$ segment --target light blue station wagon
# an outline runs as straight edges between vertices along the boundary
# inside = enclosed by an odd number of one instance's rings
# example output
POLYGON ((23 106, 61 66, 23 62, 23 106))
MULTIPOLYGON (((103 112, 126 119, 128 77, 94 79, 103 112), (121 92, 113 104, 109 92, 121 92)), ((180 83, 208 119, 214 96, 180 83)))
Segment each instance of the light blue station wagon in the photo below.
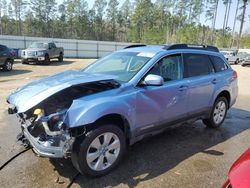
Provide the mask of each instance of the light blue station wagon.
POLYGON ((173 45, 150 46, 144 45, 132 45, 101 58, 84 69, 79 71, 66 71, 28 84, 16 90, 6 99, 10 106, 8 110, 9 114, 16 114, 20 120, 22 132, 18 136, 25 146, 30 146, 40 156, 59 158, 71 157, 73 165, 81 172, 93 176, 100 176, 108 173, 120 162, 126 150, 126 146, 134 143, 149 135, 154 135, 173 125, 193 122, 201 118, 208 127, 217 128, 222 124, 230 107, 235 103, 238 93, 237 74, 230 66, 224 57, 215 46, 175 44, 173 45))

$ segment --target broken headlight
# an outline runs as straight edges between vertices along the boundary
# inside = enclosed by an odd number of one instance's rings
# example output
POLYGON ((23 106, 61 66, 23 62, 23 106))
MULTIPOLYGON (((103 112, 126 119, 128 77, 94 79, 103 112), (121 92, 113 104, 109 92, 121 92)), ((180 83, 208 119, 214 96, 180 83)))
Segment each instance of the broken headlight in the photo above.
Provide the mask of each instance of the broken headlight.
POLYGON ((67 112, 67 109, 64 109, 58 112, 50 114, 51 115, 45 116, 42 110, 40 109, 36 109, 34 112, 35 115, 37 115, 38 120, 43 123, 44 122, 48 123, 49 126, 52 131, 57 131, 63 129, 65 129, 65 125, 64 122, 65 116, 67 112))

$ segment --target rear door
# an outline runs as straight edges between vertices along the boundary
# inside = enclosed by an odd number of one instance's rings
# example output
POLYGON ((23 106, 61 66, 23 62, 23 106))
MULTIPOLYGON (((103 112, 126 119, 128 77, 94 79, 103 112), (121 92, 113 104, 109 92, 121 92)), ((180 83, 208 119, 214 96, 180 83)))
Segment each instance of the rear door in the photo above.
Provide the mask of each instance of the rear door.
POLYGON ((188 92, 188 116, 190 117, 205 113, 209 111, 213 104, 213 97, 215 90, 215 85, 216 85, 218 81, 216 77, 214 68, 210 59, 208 55, 195 53, 184 53, 183 55, 185 70, 185 77, 189 79, 188 92))
POLYGON ((238 94, 238 91, 237 80, 234 74, 234 72, 229 66, 227 63, 225 63, 223 59, 217 56, 210 56, 210 58, 212 61, 215 69, 217 82, 216 87, 216 91, 219 92, 220 92, 222 88, 228 87, 231 88, 227 90, 231 91, 230 95, 231 93, 230 99, 231 97, 231 102, 235 101, 238 94))

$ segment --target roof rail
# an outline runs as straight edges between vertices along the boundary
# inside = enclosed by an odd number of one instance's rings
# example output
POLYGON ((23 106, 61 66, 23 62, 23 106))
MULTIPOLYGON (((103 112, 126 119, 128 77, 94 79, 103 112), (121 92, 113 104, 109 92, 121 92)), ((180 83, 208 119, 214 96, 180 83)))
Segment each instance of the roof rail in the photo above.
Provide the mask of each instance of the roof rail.
POLYGON ((123 48, 125 49, 132 48, 141 47, 145 47, 147 45, 143 44, 132 44, 134 45, 130 45, 123 48))
POLYGON ((183 49, 193 49, 204 50, 216 52, 219 52, 219 49, 217 47, 208 45, 204 45, 190 44, 174 44, 172 45, 165 45, 163 48, 163 49, 168 50, 183 49))

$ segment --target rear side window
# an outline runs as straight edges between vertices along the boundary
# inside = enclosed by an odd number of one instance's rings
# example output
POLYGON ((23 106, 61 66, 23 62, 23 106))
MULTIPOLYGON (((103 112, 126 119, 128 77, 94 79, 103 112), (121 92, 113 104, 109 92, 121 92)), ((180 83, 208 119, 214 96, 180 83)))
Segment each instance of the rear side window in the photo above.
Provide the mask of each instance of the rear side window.
POLYGON ((209 55, 199 54, 183 54, 185 69, 184 77, 192 77, 196 76, 207 75, 211 73, 215 72, 210 59, 208 56, 209 55))
POLYGON ((220 72, 225 70, 229 68, 228 67, 226 63, 219 57, 215 56, 210 56, 213 62, 214 67, 216 72, 220 72))

